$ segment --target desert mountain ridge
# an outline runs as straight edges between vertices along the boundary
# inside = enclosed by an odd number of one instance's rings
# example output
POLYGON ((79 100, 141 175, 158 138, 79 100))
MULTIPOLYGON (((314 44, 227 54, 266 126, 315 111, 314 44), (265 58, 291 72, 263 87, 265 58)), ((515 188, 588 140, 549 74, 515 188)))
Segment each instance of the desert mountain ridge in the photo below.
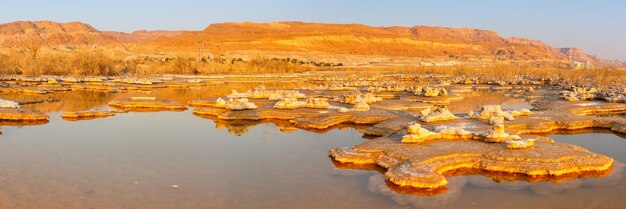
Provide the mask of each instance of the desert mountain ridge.
POLYGON ((296 58, 302 60, 337 62, 355 65, 461 65, 465 64, 484 65, 496 62, 509 63, 533 63, 537 62, 557 64, 576 62, 591 63, 595 65, 624 64, 619 62, 607 60, 588 55, 578 48, 554 48, 540 41, 516 37, 504 38, 493 31, 471 28, 457 28, 426 26, 405 27, 401 26, 383 27, 375 27, 359 24, 337 24, 294 22, 274 22, 268 23, 234 22, 211 24, 201 31, 175 31, 159 30, 151 31, 141 30, 128 33, 98 30, 88 24, 79 22, 60 23, 49 21, 18 21, 0 25, 0 47, 16 47, 25 39, 36 40, 49 46, 62 45, 77 47, 84 46, 110 47, 123 45, 128 54, 180 55, 210 57, 221 56, 238 57, 248 59, 260 56, 275 58, 296 58))

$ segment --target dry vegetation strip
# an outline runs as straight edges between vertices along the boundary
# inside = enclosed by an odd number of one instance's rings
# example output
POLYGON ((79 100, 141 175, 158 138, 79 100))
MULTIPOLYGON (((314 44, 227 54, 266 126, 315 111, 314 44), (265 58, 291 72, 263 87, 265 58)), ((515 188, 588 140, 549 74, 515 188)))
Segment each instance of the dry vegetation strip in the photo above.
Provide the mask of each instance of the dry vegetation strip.
POLYGON ((460 66, 448 67, 406 67, 368 68, 324 67, 327 63, 304 64, 300 61, 279 59, 270 59, 258 58, 250 61, 222 58, 207 60, 199 60, 189 57, 179 57, 165 60, 141 59, 125 60, 114 56, 99 49, 78 49, 71 51, 63 51, 50 49, 37 42, 26 41, 18 47, 8 50, 0 51, 0 74, 11 75, 26 75, 30 76, 45 75, 103 76, 118 76, 123 75, 146 76, 164 74, 257 74, 280 73, 293 73, 317 70, 328 70, 356 72, 365 76, 379 72, 407 72, 423 74, 438 74, 458 76, 475 76, 489 79, 502 80, 510 80, 522 77, 543 78, 557 78, 575 84, 582 84, 603 87, 626 87, 626 71, 622 68, 607 68, 588 70, 569 70, 553 68, 545 68, 510 66, 500 66, 477 68, 472 68, 460 66))

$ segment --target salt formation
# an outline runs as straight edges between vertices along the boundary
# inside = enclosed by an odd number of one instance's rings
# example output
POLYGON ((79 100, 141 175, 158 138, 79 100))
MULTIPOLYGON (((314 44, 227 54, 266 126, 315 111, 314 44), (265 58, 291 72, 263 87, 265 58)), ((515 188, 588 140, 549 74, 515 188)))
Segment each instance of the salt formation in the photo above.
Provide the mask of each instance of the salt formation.
POLYGON ((447 91, 445 88, 439 87, 413 87, 412 90, 413 94, 417 95, 418 96, 432 97, 443 96, 448 95, 447 91))
POLYGON ((258 86, 250 93, 250 97, 256 99, 261 99, 278 100, 282 98, 294 98, 298 99, 301 98, 305 98, 306 96, 298 91, 292 90, 269 90, 264 86, 258 86))
POLYGON ((505 126, 501 124, 496 124, 498 125, 494 125, 492 129, 482 134, 482 140, 486 142, 504 142, 508 140, 521 140, 521 137, 518 135, 512 135, 505 132, 505 126))
POLYGON ((214 106, 217 107, 225 107, 226 105, 226 100, 225 100, 220 97, 216 99, 215 104, 214 106))
POLYGON ((370 106, 364 101, 360 101, 354 105, 353 108, 349 109, 344 107, 340 107, 338 110, 338 112, 342 112, 359 111, 368 111, 370 110, 370 106))
POLYGON ((457 117, 448 110, 448 109, 441 107, 434 107, 432 108, 428 108, 421 111, 419 113, 420 120, 424 122, 432 122, 443 121, 452 120, 456 118, 457 117))
POLYGON ((251 97, 252 92, 250 91, 244 92, 246 93, 241 93, 236 90, 233 89, 231 92, 231 94, 227 95, 227 98, 247 98, 251 97))
POLYGON ((431 140, 444 139, 471 139, 486 142, 506 143, 513 148, 525 148, 532 147, 533 143, 533 140, 522 139, 520 136, 508 134, 504 130, 504 125, 495 125, 491 130, 484 133, 473 133, 460 128, 455 128, 444 126, 438 126, 432 131, 422 128, 420 124, 412 121, 407 128, 408 134, 403 136, 401 141, 404 143, 420 143, 431 140))
POLYGON ((278 102, 275 103, 274 107, 280 109, 294 109, 302 107, 307 104, 305 103, 307 102, 300 101, 299 102, 297 98, 280 98, 278 102))
POLYGON ((309 108, 320 109, 329 109, 330 107, 330 105, 327 98, 307 98, 305 107, 309 108))
POLYGON ((307 98, 306 101, 300 101, 299 102, 297 98, 282 98, 277 102, 275 103, 274 108, 281 109, 291 109, 302 108, 323 109, 328 109, 330 108, 330 104, 328 102, 326 98, 307 98))
POLYGON ((450 128, 446 126, 439 126, 432 132, 426 129, 421 127, 420 123, 412 122, 407 128, 408 134, 402 137, 402 143, 419 143, 431 140, 442 139, 470 139, 474 136, 472 133, 463 129, 455 128, 450 128))
POLYGON ((512 149, 523 149, 528 148, 534 146, 534 143, 535 139, 518 139, 520 140, 509 139, 504 142, 507 143, 507 148, 512 149))
POLYGON ((506 120, 510 121, 515 119, 515 117, 522 116, 526 116, 531 115, 531 111, 527 109, 511 110, 503 111, 500 105, 485 105, 477 112, 472 111, 467 115, 471 118, 475 118, 483 120, 489 120, 490 124, 495 124, 503 122, 499 117, 501 117, 506 120))
POLYGON ((596 92, 599 90, 593 87, 591 88, 587 88, 577 87, 579 88, 574 88, 571 90, 566 90, 561 92, 561 98, 562 98, 569 101, 588 100, 592 100, 596 98, 596 92))
POLYGON ((257 107, 253 102, 249 102, 248 98, 231 98, 226 102, 225 107, 226 109, 231 110, 239 110, 256 109, 257 107))
POLYGON ((0 108, 20 108, 20 107, 19 103, 12 101, 0 99, 0 108))
POLYGON ((344 93, 342 97, 342 101, 343 103, 352 104, 356 104, 362 102, 369 104, 381 101, 384 99, 377 97, 371 93, 362 94, 361 92, 357 91, 351 91, 353 92, 348 92, 344 93))

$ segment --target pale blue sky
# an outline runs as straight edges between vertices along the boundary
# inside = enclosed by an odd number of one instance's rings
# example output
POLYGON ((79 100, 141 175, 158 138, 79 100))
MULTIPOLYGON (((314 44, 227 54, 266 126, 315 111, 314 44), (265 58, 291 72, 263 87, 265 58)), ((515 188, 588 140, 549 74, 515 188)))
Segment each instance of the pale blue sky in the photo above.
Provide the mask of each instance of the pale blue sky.
POLYGON ((494 30, 504 37, 517 36, 542 40, 556 47, 579 47, 591 54, 599 55, 605 58, 626 60, 626 1, 612 0, 585 1, 581 0, 530 0, 508 1, 504 0, 462 1, 407 1, 333 0, 261 0, 257 1, 229 0, 214 1, 208 0, 191 1, 155 0, 110 0, 106 1, 84 0, 31 0, 2 1, 0 9, 0 22, 10 22, 20 20, 50 20, 62 22, 79 21, 88 23, 100 30, 132 31, 140 29, 195 30, 204 29, 208 24, 232 21, 268 22, 273 21, 298 21, 332 23, 358 23, 375 26, 388 26, 399 25, 403 26, 424 25, 456 27, 470 27, 494 30))

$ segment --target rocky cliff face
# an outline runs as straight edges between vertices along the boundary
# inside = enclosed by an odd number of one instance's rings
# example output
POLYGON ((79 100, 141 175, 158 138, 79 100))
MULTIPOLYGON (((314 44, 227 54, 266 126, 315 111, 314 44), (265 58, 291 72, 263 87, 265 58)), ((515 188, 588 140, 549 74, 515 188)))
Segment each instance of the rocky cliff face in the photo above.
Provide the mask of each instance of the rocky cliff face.
POLYGON ((99 31, 87 24, 78 22, 64 23, 58 23, 50 21, 21 21, 3 24, 0 24, 0 46, 14 46, 24 41, 29 40, 36 41, 50 45, 82 45, 105 44, 118 42, 114 38, 99 31))
POLYGON ((201 31, 136 31, 131 33, 113 32, 100 32, 87 24, 78 22, 66 23, 59 23, 48 21, 21 21, 12 23, 0 24, 0 46, 16 46, 22 40, 33 39, 49 45, 100 45, 126 43, 124 47, 134 53, 148 54, 165 53, 195 53, 199 51, 204 55, 255 56, 264 55, 272 57, 295 57, 299 59, 318 61, 347 62, 358 58, 365 63, 395 59, 400 60, 399 65, 432 60, 449 63, 469 63, 474 62, 483 64, 495 60, 509 62, 524 62, 528 63, 541 62, 566 63, 571 61, 590 62, 595 64, 606 63, 606 61, 586 54, 579 49, 573 48, 554 48, 540 41, 522 38, 503 38, 493 31, 470 28, 454 28, 425 26, 403 27, 399 26, 389 27, 374 27, 357 24, 333 24, 290 22, 256 23, 226 23, 212 24, 201 31))

